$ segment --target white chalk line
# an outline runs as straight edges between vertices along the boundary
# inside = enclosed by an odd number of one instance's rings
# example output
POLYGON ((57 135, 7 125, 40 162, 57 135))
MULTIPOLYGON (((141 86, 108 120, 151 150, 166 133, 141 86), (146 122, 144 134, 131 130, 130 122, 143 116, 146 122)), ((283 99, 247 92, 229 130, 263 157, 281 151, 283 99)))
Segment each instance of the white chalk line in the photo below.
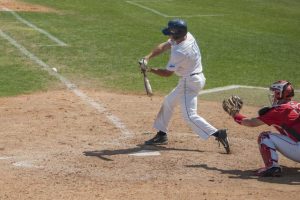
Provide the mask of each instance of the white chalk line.
POLYGON ((131 1, 124 1, 127 3, 141 8, 146 10, 163 17, 168 18, 172 18, 179 17, 184 18, 201 17, 208 17, 221 16, 225 16, 222 14, 206 14, 200 15, 202 14, 190 15, 186 15, 176 16, 168 15, 164 13, 158 11, 154 9, 148 7, 136 2, 135 0, 135 2, 131 1))
POLYGON ((8 156, 2 156, 1 158, 0 156, 0 160, 9 160, 13 158, 14 157, 8 156))
POLYGON ((29 168, 43 168, 42 166, 38 166, 33 164, 34 163, 31 163, 35 161, 30 161, 24 160, 26 161, 22 161, 14 162, 12 165, 16 167, 29 168))
MULTIPOLYGON (((243 88, 250 89, 254 89, 269 90, 269 88, 253 86, 241 85, 230 85, 228 86, 220 87, 209 89, 204 90, 199 93, 200 95, 202 94, 206 94, 219 92, 235 89, 243 88)), ((300 92, 300 90, 293 90, 296 92, 300 92)))
POLYGON ((132 136, 132 134, 126 127, 122 121, 117 117, 112 114, 107 110, 104 107, 101 103, 97 102, 78 89, 76 85, 72 83, 67 79, 65 77, 54 71, 53 72, 53 67, 51 67, 25 48, 12 38, 6 34, 0 29, 0 33, 1 37, 2 37, 8 41, 22 53, 41 67, 47 71, 51 75, 55 77, 61 81, 65 86, 87 104, 91 106, 96 109, 99 113, 104 114, 114 126, 118 128, 122 132, 123 136, 123 137, 127 137, 132 136))
POLYGON ((226 16, 223 14, 199 14, 197 15, 188 15, 174 16, 168 16, 168 18, 178 18, 176 17, 181 18, 187 18, 202 17, 213 17, 226 16))
POLYGON ((60 46, 67 46, 67 44, 57 38, 46 31, 40 28, 39 28, 33 24, 26 20, 20 16, 15 12, 5 7, 2 7, 2 10, 9 12, 17 19, 21 22, 32 28, 37 31, 45 35, 51 40, 58 44, 60 46))
POLYGON ((0 161, 3 160, 9 160, 7 161, 12 162, 11 164, 16 167, 29 168, 43 168, 43 166, 39 166, 32 164, 37 161, 32 160, 32 161, 27 160, 17 161, 17 158, 14 156, 2 156, 1 158, 0 156, 0 161))
POLYGON ((142 8, 158 15, 163 17, 167 17, 169 16, 165 14, 158 11, 154 9, 152 9, 148 7, 142 5, 138 3, 130 1, 126 1, 126 3, 128 3, 138 7, 142 8))
POLYGON ((128 154, 128 155, 133 156, 141 157, 150 156, 157 156, 161 155, 159 151, 155 150, 143 150, 133 153, 128 154))
POLYGON ((204 90, 200 92, 200 96, 202 94, 206 94, 219 92, 235 89, 241 88, 256 89, 262 89, 266 90, 269 88, 258 87, 252 86, 236 85, 230 85, 228 86, 220 87, 204 90))

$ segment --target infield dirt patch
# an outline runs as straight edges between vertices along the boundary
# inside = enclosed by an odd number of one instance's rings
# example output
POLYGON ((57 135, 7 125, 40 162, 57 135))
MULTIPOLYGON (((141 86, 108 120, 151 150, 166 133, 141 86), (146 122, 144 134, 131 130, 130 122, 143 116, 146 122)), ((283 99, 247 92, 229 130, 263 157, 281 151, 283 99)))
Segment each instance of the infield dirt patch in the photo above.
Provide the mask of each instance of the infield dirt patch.
POLYGON ((3 8, 3 6, 11 10, 18 11, 38 12, 55 12, 55 10, 51 8, 39 5, 26 3, 24 2, 12 0, 0 0, 0 11, 2 6, 3 8))
MULTIPOLYGON (((262 161, 256 144, 257 136, 262 131, 271 127, 247 128, 240 126, 227 117, 222 110, 220 103, 204 101, 199 102, 199 113, 217 128, 228 128, 232 151, 228 156, 213 138, 206 141, 202 140, 188 128, 181 118, 179 110, 175 112, 170 128, 168 145, 159 147, 143 146, 143 142, 153 136, 152 123, 159 109, 163 97, 155 96, 151 99, 145 96, 118 94, 95 91, 85 91, 90 96, 101 103, 110 113, 101 113, 83 102, 71 92, 63 90, 6 98, 0 98, 0 199, 12 200, 21 199, 54 199, 58 200, 69 199, 87 200, 96 199, 199 199, 277 199, 294 200, 298 198, 300 182, 300 165, 287 159, 280 155, 280 164, 284 166, 284 176, 277 178, 258 178, 252 175, 254 170, 262 166, 262 161), (131 134, 127 137, 106 118, 111 113, 116 116, 126 125, 131 134), (150 151, 161 155, 145 156, 134 156, 129 154, 150 151)), ((247 115, 255 115, 257 108, 245 106, 243 112, 247 115)))

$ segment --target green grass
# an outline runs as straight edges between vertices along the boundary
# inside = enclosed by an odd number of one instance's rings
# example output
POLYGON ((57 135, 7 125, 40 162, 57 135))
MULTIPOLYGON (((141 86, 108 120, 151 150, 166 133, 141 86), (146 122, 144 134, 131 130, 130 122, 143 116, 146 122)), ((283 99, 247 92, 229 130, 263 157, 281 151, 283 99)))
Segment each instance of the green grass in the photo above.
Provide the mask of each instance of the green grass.
MULTIPOLYGON (((166 24, 169 19, 127 3, 123 0, 89 0, 85 1, 77 0, 27 0, 25 1, 55 8, 58 13, 41 13, 19 12, 19 15, 67 43, 69 47, 62 47, 44 46, 54 44, 48 38, 20 23, 9 13, 0 12, 0 26, 3 31, 8 34, 49 65, 58 68, 60 73, 83 87, 104 88, 119 91, 137 93, 143 93, 142 77, 138 69, 137 60, 148 53, 157 44, 168 39, 159 32, 166 24)), ((186 18, 190 30, 198 40, 201 48, 204 71, 207 78, 206 89, 216 87, 235 84, 258 86, 266 87, 277 79, 289 79, 296 88, 300 88, 299 64, 300 60, 300 2, 296 0, 201 0, 173 1, 147 1, 138 3, 169 15, 221 14, 224 16, 214 17, 198 17, 186 18)), ((0 96, 19 94, 44 89, 53 84, 53 80, 46 75, 36 64, 29 61, 25 58, 20 58, 20 53, 8 44, 4 39, 0 38, 1 43, 6 44, 0 48, 2 52, 13 51, 13 53, 1 53, 1 71, 11 71, 16 73, 1 74, 1 80, 21 79, 24 87, 19 87, 17 82, 13 81, 1 83, 0 96), (13 92, 8 92, 14 88, 19 88, 13 92), (11 85, 7 88, 5 84, 11 85)), ((164 94, 177 84, 177 76, 166 79, 150 74, 151 83, 156 94, 164 94)), ((152 60, 149 65, 164 67, 168 59, 168 53, 152 60)))
MULTIPOLYGON (((22 58, 20 54, 17 53, 13 47, 6 45, 1 45, 0 50, 1 54, 0 55, 0 97, 9 96, 14 96, 20 94, 29 93, 39 91, 45 91, 49 88, 58 86, 58 82, 53 77, 49 76, 47 72, 40 69, 41 68, 32 67, 30 62, 29 64, 27 59, 22 58)), ((3 44, 3 40, 1 38, 0 41, 3 44)))

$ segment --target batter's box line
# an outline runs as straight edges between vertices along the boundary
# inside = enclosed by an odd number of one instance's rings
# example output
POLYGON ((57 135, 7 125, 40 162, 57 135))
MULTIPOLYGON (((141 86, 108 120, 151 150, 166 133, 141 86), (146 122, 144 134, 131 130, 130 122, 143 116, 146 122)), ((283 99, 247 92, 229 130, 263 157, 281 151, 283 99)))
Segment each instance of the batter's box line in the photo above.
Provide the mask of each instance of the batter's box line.
POLYGON ((124 1, 127 3, 141 8, 146 10, 163 17, 168 18, 177 18, 175 17, 181 18, 185 18, 202 17, 209 17, 224 16, 224 14, 204 14, 200 15, 202 14, 194 15, 184 15, 178 16, 168 15, 164 13, 158 11, 154 9, 148 7, 136 2, 132 1, 124 1))

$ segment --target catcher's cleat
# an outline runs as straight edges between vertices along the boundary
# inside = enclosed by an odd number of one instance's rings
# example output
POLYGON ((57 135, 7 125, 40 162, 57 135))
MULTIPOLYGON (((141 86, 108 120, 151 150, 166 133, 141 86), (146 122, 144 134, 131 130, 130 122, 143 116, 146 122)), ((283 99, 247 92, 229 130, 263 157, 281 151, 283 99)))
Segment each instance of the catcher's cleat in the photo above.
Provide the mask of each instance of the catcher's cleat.
POLYGON ((256 173, 257 176, 262 177, 280 177, 282 174, 282 169, 279 167, 273 167, 269 168, 263 168, 259 169, 256 173))
POLYGON ((227 135, 226 130, 227 129, 222 129, 218 130, 216 133, 212 134, 216 137, 216 139, 219 143, 219 144, 221 143, 225 149, 227 154, 231 153, 230 152, 230 149, 227 135))
POLYGON ((158 132, 155 136, 155 137, 147 141, 145 141, 145 145, 164 145, 168 143, 168 141, 167 134, 165 133, 158 132))

